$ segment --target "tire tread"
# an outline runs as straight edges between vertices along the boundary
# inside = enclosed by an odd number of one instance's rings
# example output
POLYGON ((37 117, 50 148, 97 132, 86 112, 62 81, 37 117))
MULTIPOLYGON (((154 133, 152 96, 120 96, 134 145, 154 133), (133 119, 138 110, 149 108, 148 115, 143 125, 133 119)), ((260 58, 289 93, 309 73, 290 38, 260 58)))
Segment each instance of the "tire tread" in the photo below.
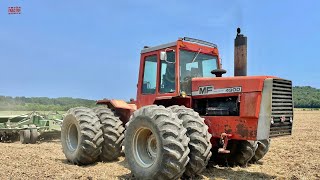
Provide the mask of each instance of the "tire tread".
POLYGON ((181 106, 176 105, 169 107, 173 112, 177 113, 178 117, 183 121, 183 125, 187 131, 187 135, 190 139, 189 146, 190 151, 189 156, 190 160, 186 167, 186 170, 183 177, 189 178, 194 176, 202 172, 207 166, 208 162, 212 155, 211 151, 212 145, 210 141, 212 135, 208 131, 208 126, 205 124, 204 119, 199 116, 199 114, 192 109, 181 106))
POLYGON ((123 145, 124 135, 124 130, 123 123, 119 118, 112 110, 105 106, 100 106, 102 107, 97 107, 93 109, 93 110, 99 118, 102 125, 101 129, 102 129, 104 141, 103 140, 102 152, 100 155, 100 160, 105 162, 108 161, 112 161, 117 160, 120 155, 121 157, 122 143, 123 145))

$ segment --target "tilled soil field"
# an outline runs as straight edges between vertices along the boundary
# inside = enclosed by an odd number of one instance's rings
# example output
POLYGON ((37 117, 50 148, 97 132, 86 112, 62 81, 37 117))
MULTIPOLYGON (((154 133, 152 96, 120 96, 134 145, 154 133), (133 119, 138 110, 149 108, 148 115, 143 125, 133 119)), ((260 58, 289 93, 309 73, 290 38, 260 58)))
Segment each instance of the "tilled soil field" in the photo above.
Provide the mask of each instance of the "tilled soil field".
MULTIPOLYGON (((231 168, 227 167, 212 166, 207 168, 198 179, 320 179, 320 111, 295 111, 293 135, 288 137, 284 137, 272 139, 269 153, 257 164, 251 165, 247 168, 235 167, 231 168)), ((62 151, 59 140, 43 141, 33 145, 23 145, 18 142, 12 143, 0 143, 0 175, 1 179, 132 179, 131 175, 124 157, 120 157, 120 161, 108 163, 98 163, 88 166, 77 166, 68 163, 62 151)))

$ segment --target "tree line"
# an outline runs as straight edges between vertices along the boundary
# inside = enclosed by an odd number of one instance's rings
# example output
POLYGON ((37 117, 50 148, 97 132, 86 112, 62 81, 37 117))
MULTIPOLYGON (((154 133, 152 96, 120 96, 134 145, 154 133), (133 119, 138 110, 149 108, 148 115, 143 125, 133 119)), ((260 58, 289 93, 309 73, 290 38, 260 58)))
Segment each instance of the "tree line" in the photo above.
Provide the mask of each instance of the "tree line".
POLYGON ((296 108, 320 108, 320 89, 315 88, 308 86, 296 86, 294 87, 293 88, 293 94, 294 104, 296 108))
MULTIPOLYGON (((64 97, 57 98, 39 97, 22 97, 0 96, 0 110, 4 111, 62 111, 66 111, 71 108, 80 106, 91 107, 95 106, 96 101, 92 100, 76 98, 64 97)), ((320 108, 320 89, 315 88, 308 86, 294 86, 293 89, 293 94, 294 104, 296 108, 320 108)))
POLYGON ((66 111, 71 108, 80 106, 91 107, 95 106, 96 101, 92 100, 82 99, 78 98, 62 97, 57 98, 39 97, 22 97, 0 96, 0 110, 4 111, 66 111))

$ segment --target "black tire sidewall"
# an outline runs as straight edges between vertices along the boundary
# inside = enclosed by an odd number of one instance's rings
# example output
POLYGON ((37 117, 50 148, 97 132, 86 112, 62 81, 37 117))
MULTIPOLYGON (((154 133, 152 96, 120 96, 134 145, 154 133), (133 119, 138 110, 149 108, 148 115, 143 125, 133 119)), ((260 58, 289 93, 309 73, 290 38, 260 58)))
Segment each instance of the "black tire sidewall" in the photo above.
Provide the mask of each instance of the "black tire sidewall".
POLYGON ((81 140, 80 125, 76 118, 73 114, 68 114, 64 119, 62 124, 61 131, 61 139, 63 151, 65 155, 67 158, 68 159, 72 161, 75 161, 79 155, 79 154, 81 150, 80 144, 81 140), (70 126, 74 124, 76 126, 78 134, 78 143, 77 147, 74 151, 70 150, 67 144, 67 136, 69 129, 70 126))
POLYGON ((153 177, 155 173, 161 171, 162 169, 162 163, 164 151, 163 149, 162 138, 160 132, 160 131, 156 125, 152 121, 150 117, 144 116, 137 116, 134 121, 131 121, 129 126, 128 126, 126 130, 125 145, 125 152, 126 158, 132 169, 133 174, 137 175, 141 175, 141 177, 153 177), (149 167, 146 168, 141 166, 136 162, 134 154, 134 149, 133 144, 135 132, 142 127, 146 127, 146 128, 150 129, 155 136, 157 140, 157 157, 153 164, 149 167))

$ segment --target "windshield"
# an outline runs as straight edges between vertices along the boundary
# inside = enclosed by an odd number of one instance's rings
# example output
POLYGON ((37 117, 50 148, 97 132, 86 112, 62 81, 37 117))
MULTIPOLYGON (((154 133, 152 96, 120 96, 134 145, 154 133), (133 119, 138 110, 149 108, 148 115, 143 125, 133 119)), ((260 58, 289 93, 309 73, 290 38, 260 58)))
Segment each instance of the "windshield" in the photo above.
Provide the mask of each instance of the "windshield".
POLYGON ((191 79, 195 77, 215 77, 215 75, 210 73, 212 70, 217 69, 217 57, 212 55, 202 54, 200 49, 198 52, 193 52, 184 50, 180 50, 180 85, 181 91, 182 91, 186 92, 189 96, 191 93, 191 79))

